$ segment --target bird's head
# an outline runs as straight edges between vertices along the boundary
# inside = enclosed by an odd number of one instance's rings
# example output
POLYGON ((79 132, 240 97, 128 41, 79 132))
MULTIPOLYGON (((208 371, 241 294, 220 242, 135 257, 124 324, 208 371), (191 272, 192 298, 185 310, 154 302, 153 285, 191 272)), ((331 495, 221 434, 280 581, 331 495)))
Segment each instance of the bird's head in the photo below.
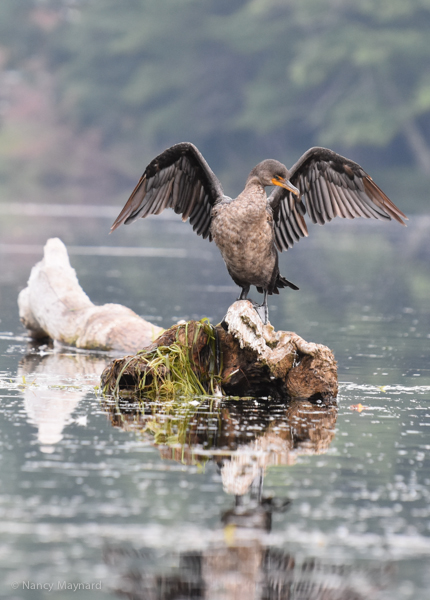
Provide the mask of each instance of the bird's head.
POLYGON ((266 159, 258 164, 251 172, 246 183, 257 180, 257 182, 264 186, 264 187, 274 185, 282 187, 300 198, 301 195, 299 189, 292 184, 289 180, 289 173, 287 168, 283 164, 276 160, 272 159, 266 159))

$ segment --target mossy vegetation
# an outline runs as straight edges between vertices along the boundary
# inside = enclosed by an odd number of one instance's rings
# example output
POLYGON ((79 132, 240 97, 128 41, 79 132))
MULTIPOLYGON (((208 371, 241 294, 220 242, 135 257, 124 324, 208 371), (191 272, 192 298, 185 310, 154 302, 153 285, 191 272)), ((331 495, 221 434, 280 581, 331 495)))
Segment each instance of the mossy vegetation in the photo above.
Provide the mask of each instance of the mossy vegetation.
POLYGON ((201 395, 213 395, 220 390, 220 374, 222 370, 222 355, 219 348, 216 330, 206 318, 175 326, 163 334, 159 342, 131 357, 115 361, 113 367, 106 370, 102 377, 102 388, 104 393, 118 395, 119 391, 123 394, 141 395, 153 399, 164 399, 182 397, 188 398, 201 395))

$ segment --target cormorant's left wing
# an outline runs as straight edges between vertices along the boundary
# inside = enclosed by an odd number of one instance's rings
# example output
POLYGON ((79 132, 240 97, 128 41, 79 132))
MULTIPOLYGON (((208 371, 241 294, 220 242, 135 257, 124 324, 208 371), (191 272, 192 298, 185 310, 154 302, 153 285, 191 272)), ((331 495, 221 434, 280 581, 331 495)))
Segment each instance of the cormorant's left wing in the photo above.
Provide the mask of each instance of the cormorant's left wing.
POLYGON ((313 222, 322 225, 336 217, 351 219, 359 217, 387 220, 394 219, 403 225, 406 217, 373 181, 360 165, 326 148, 316 147, 305 152, 292 168, 289 174, 289 181, 299 189, 305 201, 299 200, 290 192, 278 186, 268 199, 274 211, 276 244, 279 250, 286 250, 303 237, 308 235, 303 216, 307 210, 313 222))

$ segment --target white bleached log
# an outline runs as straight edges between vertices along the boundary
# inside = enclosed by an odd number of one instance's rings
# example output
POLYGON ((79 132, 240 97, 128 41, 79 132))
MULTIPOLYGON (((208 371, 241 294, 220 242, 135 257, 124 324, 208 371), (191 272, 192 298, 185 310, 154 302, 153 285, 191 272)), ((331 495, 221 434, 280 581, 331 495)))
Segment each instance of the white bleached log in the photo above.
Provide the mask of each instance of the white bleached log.
POLYGON ((156 339, 163 329, 146 321, 128 308, 117 304, 94 305, 79 284, 75 271, 70 264, 66 247, 59 238, 48 239, 45 246, 43 259, 33 267, 27 287, 19 293, 18 300, 20 319, 34 340, 48 337, 62 344, 88 350, 102 350, 117 353, 136 352, 156 339))

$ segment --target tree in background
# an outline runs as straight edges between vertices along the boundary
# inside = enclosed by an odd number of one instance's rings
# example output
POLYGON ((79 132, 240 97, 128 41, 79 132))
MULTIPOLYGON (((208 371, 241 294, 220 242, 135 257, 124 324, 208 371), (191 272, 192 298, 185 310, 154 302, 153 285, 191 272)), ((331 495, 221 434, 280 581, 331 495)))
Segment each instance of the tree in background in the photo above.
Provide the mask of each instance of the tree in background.
MULTIPOLYGON (((430 176, 430 47, 428 35, 430 24, 430 2, 426 0, 381 0, 375 3, 368 0, 331 2, 332 10, 314 0, 306 0, 295 3, 295 20, 309 34, 299 40, 289 67, 290 78, 298 93, 304 121, 313 128, 320 144, 340 144, 350 147, 361 145, 386 147, 402 138, 417 166, 430 176)), ((397 157, 397 162, 408 160, 404 154, 397 157)))
POLYGON ((59 78, 52 65, 63 51, 58 36, 76 26, 81 4, 73 0, 5 0, 0 3, 0 197, 7 200, 58 201, 88 201, 88 197, 99 199, 108 194, 115 182, 103 153, 100 131, 95 127, 76 132, 66 111, 62 110, 58 101, 60 91, 59 78))
POLYGON ((44 167, 63 186, 71 163, 75 164, 74 177, 85 188, 93 176, 93 190, 101 179, 105 182, 104 195, 129 187, 148 160, 168 145, 185 139, 197 143, 230 191, 238 190, 251 165, 270 155, 291 164, 310 145, 326 145, 361 161, 371 148, 374 165, 413 165, 430 176, 430 45, 427 40, 430 22, 430 0, 326 0, 162 0, 2 0, 0 18, 1 45, 8 57, 5 70, 13 68, 29 77, 30 67, 38 56, 38 73, 50 76, 50 111, 56 115, 50 126, 69 140, 67 154, 72 154, 75 143, 81 154, 81 161, 44 167))

